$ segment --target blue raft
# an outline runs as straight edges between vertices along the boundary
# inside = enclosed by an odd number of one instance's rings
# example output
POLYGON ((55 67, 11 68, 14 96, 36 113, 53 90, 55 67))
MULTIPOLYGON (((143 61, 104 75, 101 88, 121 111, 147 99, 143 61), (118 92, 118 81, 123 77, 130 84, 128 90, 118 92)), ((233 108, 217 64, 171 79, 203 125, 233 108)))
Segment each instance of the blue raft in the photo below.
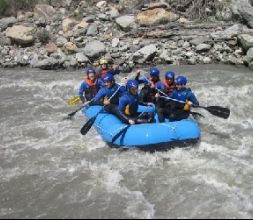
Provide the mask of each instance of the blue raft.
MULTIPOLYGON (((189 118, 184 120, 174 122, 166 121, 165 123, 161 123, 143 124, 130 126, 123 138, 119 137, 113 144, 112 141, 113 137, 128 125, 121 122, 116 116, 106 113, 102 113, 98 115, 94 125, 99 134, 101 135, 102 139, 110 145, 116 147, 124 148, 139 147, 148 148, 152 146, 166 145, 174 143, 183 142, 197 142, 200 138, 200 129, 197 123, 193 120, 189 118)), ((83 109, 83 114, 89 119, 97 114, 101 110, 102 106, 92 106, 83 109)), ((138 112, 153 112, 154 108, 152 107, 140 106, 138 112)))

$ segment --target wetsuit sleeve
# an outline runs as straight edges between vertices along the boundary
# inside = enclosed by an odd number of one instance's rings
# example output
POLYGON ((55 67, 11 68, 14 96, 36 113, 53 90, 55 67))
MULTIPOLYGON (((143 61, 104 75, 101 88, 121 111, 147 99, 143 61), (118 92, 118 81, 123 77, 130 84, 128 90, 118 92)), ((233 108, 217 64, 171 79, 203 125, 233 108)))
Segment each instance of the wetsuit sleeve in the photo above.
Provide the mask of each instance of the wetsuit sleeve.
POLYGON ((118 108, 121 114, 122 112, 124 115, 125 110, 127 105, 129 104, 127 99, 125 98, 127 97, 121 97, 119 101, 119 108, 118 108))
POLYGON ((194 94, 195 93, 190 92, 187 98, 187 99, 193 103, 195 105, 199 106, 199 102, 194 94))
POLYGON ((84 93, 87 88, 88 90, 88 86, 86 82, 83 82, 80 87, 79 91, 79 95, 81 99, 82 102, 86 102, 85 101, 84 93))
POLYGON ((145 84, 145 85, 149 84, 149 81, 148 80, 144 78, 140 79, 137 78, 136 81, 137 79, 139 86, 141 84, 145 84))
POLYGON ((100 89, 104 87, 105 86, 103 80, 99 79, 98 80, 98 84, 100 89))
POLYGON ((157 84, 157 89, 162 90, 166 89, 165 88, 165 87, 161 81, 157 84))
POLYGON ((94 98, 94 102, 101 100, 106 94, 106 92, 104 88, 100 89, 94 98))
POLYGON ((107 71, 114 75, 116 75, 120 74, 121 70, 120 72, 119 68, 115 69, 111 68, 109 68, 109 71, 107 71))
POLYGON ((124 113, 127 105, 129 104, 127 99, 125 98, 127 97, 121 97, 119 101, 119 105, 118 109, 117 116, 122 122, 127 124, 129 123, 129 119, 124 113))

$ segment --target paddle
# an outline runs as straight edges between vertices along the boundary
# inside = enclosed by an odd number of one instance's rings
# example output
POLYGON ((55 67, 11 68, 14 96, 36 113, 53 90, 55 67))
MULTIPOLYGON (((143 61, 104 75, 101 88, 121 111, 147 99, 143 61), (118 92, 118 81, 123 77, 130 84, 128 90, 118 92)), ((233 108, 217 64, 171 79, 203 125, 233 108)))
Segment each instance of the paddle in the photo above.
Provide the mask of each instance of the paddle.
MULTIPOLYGON (((206 107, 202 106, 192 105, 192 107, 197 108, 201 108, 206 110, 213 115, 214 115, 221 118, 228 119, 230 115, 230 109, 224 107, 218 106, 210 106, 206 107)), ((161 98, 162 98, 170 100, 184 104, 185 104, 185 102, 170 98, 170 97, 161 96, 161 98)))
MULTIPOLYGON (((104 107, 106 106, 103 106, 101 110, 94 116, 87 121, 84 125, 81 130, 81 134, 84 135, 86 135, 90 129, 93 125, 96 119, 100 113, 104 111, 104 107)), ((109 99, 109 101, 115 96, 122 86, 119 86, 119 87, 109 99)))
MULTIPOLYGON (((228 119, 230 115, 230 109, 224 107, 218 106, 210 106, 206 107, 202 106, 192 105, 192 107, 197 108, 201 108, 206 110, 213 115, 214 115, 221 118, 228 119)), ((164 95, 164 96, 161 97, 167 99, 184 104, 186 104, 185 102, 170 98, 169 96, 162 91, 160 89, 156 88, 157 91, 164 95)), ((149 79, 142 74, 143 77, 150 83, 151 83, 149 79)))
MULTIPOLYGON (((122 140, 124 137, 127 131, 132 125, 130 124, 125 127, 112 138, 112 143, 113 143, 122 135, 123 138, 122 137, 121 142, 122 140)), ((142 112, 135 120, 135 121, 141 117, 145 112, 142 112)))
POLYGON ((68 100, 68 105, 75 105, 81 100, 80 96, 77 96, 73 97, 73 98, 68 100))
POLYGON ((92 99, 91 101, 87 102, 81 107, 75 111, 69 114, 67 114, 69 115, 65 117, 64 120, 71 120, 77 112, 78 112, 88 105, 94 100, 92 99))

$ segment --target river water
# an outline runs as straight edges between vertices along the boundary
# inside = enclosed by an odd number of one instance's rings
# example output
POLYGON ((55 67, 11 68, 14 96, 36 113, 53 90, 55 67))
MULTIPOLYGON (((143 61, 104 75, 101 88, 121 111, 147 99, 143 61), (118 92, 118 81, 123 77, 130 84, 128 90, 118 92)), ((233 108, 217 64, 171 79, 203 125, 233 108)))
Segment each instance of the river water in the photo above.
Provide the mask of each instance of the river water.
POLYGON ((212 115, 204 110, 198 110, 206 117, 198 121, 201 128, 201 141, 197 144, 182 148, 177 148, 164 152, 149 153, 136 149, 125 151, 110 148, 103 142, 93 128, 85 137, 79 132, 85 121, 81 113, 78 113, 72 121, 63 121, 63 117, 75 110, 77 106, 71 107, 67 106, 67 100, 76 94, 83 75, 80 71, 69 72, 65 71, 45 71, 33 69, 0 69, 0 207, 0 218, 141 218, 253 218, 253 76, 253 72, 243 67, 216 65, 207 65, 203 66, 175 66, 169 67, 177 73, 184 73, 189 79, 192 88, 203 106, 218 105, 232 108, 230 119, 225 120, 212 115))

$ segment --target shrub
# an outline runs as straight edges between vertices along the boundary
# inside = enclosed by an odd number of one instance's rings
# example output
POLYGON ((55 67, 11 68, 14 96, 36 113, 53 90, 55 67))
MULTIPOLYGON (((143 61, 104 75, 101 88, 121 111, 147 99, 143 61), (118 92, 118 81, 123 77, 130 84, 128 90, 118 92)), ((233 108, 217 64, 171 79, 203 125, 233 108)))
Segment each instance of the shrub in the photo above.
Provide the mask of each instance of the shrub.
POLYGON ((50 33, 46 30, 41 30, 37 32, 37 38, 41 43, 45 44, 49 42, 50 38, 50 33))

